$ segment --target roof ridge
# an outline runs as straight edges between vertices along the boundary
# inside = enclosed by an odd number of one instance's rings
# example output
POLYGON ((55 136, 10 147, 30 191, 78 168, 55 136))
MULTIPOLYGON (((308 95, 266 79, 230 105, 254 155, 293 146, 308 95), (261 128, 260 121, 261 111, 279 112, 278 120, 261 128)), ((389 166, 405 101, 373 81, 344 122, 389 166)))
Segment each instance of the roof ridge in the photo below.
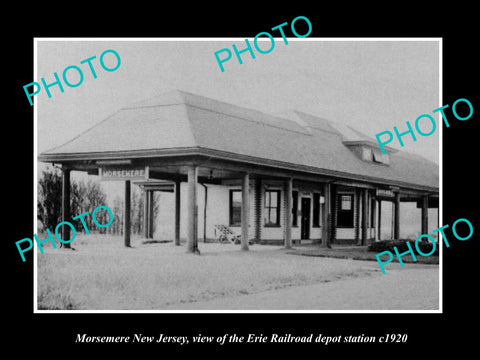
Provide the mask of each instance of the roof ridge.
POLYGON ((162 104, 151 105, 137 106, 129 106, 121 108, 120 110, 130 110, 135 109, 150 108, 168 106, 185 105, 187 104, 182 102, 180 103, 162 104))
MULTIPOLYGON (((311 134, 287 128, 279 125, 278 126, 273 124, 254 119, 251 119, 233 114, 228 114, 220 111, 214 110, 196 105, 185 103, 185 105, 196 108, 200 109, 205 110, 219 114, 225 115, 236 118, 246 121, 267 126, 274 128, 276 128, 287 131, 292 132, 298 133, 304 135, 309 135, 311 134)), ((298 124, 297 123, 289 119, 276 116, 272 115, 253 109, 238 107, 240 108, 258 112, 266 116, 287 121, 298 124)), ((223 103, 229 105, 229 103, 223 103)))
POLYGON ((171 89, 171 90, 156 94, 148 98, 137 101, 120 108, 120 110, 127 109, 147 108, 152 107, 160 106, 175 105, 184 104, 186 101, 184 97, 185 94, 195 95, 179 89, 171 89), (181 102, 177 103, 166 104, 144 105, 138 105, 153 100, 157 98, 164 97, 168 95, 172 95, 173 94, 177 95, 181 102))
MULTIPOLYGON (((242 106, 237 105, 229 102, 208 97, 203 95, 200 95, 181 90, 176 90, 184 95, 186 94, 190 96, 202 98, 207 100, 243 110, 246 110, 260 114, 266 117, 270 117, 275 119, 279 119, 293 123, 299 124, 287 118, 275 115, 253 108, 242 106)), ((231 116, 258 123, 264 124, 269 126, 281 128, 286 130, 290 130, 284 128, 280 126, 277 126, 257 120, 253 119, 248 119, 237 115, 227 114, 223 112, 209 109, 196 105, 191 105, 186 99, 184 104, 199 108, 200 108, 222 114, 231 116)))
POLYGON ((97 123, 81 132, 66 142, 49 149, 42 152, 43 153, 48 153, 53 151, 58 148, 62 147, 69 144, 90 131, 99 126, 121 111, 122 110, 117 110, 117 111, 113 113, 97 123))
POLYGON ((335 122, 329 119, 301 111, 299 110, 293 109, 292 112, 297 113, 304 115, 309 116, 326 121, 329 125, 329 126, 333 128, 333 131, 332 131, 315 126, 307 123, 308 124, 307 126, 318 131, 320 131, 342 137, 342 134, 335 128, 330 124, 335 123, 335 122))
MULTIPOLYGON (((195 132, 192 127, 192 123, 189 119, 189 115, 186 106, 183 108, 182 109, 182 113, 183 111, 187 120, 186 121, 187 126, 194 144, 197 146, 199 146, 195 137, 195 132)), ((188 105, 186 104, 185 104, 183 105, 188 105)))
POLYGON ((274 128, 306 135, 311 135, 311 133, 300 124, 288 118, 275 115, 253 108, 241 106, 202 95, 191 93, 187 91, 178 89, 174 89, 167 92, 150 98, 138 103, 144 103, 166 94, 177 94, 181 98, 181 102, 165 104, 143 105, 139 106, 134 104, 122 108, 121 110, 144 108, 149 108, 167 106, 184 105, 205 110, 219 114, 231 116, 242 120, 264 125, 274 128), (279 124, 278 125, 256 119, 249 118, 246 116, 239 116, 233 112, 229 113, 196 104, 192 104, 185 96, 190 96, 194 98, 199 98, 236 109, 243 111, 247 110, 248 111, 262 117, 271 118, 272 121, 277 120, 287 121, 290 123, 298 125, 306 130, 301 131, 290 129, 279 124))

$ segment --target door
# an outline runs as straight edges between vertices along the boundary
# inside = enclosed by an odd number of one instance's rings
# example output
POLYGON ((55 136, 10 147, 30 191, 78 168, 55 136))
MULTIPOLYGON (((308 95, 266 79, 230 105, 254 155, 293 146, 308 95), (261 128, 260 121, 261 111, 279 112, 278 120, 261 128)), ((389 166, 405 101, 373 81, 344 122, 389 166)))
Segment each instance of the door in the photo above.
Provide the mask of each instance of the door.
POLYGON ((302 198, 301 201, 301 239, 309 239, 310 237, 310 213, 311 199, 309 198, 302 198))

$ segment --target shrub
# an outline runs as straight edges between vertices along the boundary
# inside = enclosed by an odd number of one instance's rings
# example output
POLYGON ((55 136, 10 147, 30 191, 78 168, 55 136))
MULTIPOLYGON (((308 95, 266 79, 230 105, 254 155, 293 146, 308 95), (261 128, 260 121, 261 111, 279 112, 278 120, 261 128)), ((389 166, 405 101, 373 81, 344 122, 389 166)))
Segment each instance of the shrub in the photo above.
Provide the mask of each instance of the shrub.
MULTIPOLYGON (((62 221, 61 217, 62 201, 62 175, 60 169, 53 167, 47 167, 42 173, 38 180, 38 184, 37 217, 43 226, 43 230, 49 229, 52 230, 62 221)), ((91 214, 96 207, 106 204, 106 195, 103 191, 99 183, 89 180, 85 182, 71 179, 71 207, 70 212, 73 217, 85 212, 91 214)), ((84 220, 88 229, 95 229, 92 216, 86 216, 84 220)), ((72 221, 77 231, 83 231, 83 223, 80 221, 72 221)), ((99 232, 104 233, 105 229, 101 228, 99 232)), ((100 216, 104 216, 103 211, 101 214, 100 216)), ((100 218, 100 222, 104 223, 100 218)))

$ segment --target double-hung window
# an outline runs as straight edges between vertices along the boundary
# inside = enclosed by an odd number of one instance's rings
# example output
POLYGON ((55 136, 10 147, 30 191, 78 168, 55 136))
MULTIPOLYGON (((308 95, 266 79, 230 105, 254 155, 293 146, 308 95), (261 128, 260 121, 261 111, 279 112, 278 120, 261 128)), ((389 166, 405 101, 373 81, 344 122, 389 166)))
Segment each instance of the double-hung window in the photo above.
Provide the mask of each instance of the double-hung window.
POLYGON ((241 190, 230 190, 229 205, 229 225, 232 226, 240 226, 241 224, 241 210, 242 198, 242 194, 241 190))
POLYGON ((266 190, 265 195, 264 214, 265 226, 280 226, 280 190, 266 190))
POLYGON ((354 223, 354 208, 353 199, 354 199, 352 194, 338 194, 337 225, 338 227, 349 228, 353 227, 354 223))

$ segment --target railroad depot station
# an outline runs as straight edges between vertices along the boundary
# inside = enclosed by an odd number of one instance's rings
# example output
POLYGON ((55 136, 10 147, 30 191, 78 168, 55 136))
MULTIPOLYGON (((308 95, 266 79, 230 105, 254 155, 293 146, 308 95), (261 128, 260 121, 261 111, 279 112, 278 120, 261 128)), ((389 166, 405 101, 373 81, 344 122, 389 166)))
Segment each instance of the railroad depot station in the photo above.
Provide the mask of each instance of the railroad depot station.
MULTIPOLYGON (((298 111, 292 111, 281 116, 274 116, 181 91, 176 90, 124 108, 66 143, 39 155, 39 160, 61 166, 63 176, 62 221, 69 221, 73 215, 70 211, 70 171, 84 171, 108 181, 123 181, 125 185, 124 214, 124 242, 130 247, 130 208, 131 186, 139 186, 145 194, 144 237, 152 238, 152 195, 154 191, 171 192, 173 198, 171 211, 173 222, 160 225, 171 227, 173 240, 177 246, 185 240, 188 251, 197 252, 199 234, 211 239, 218 235, 216 225, 222 224, 240 237, 240 249, 247 250, 250 243, 271 243, 290 248, 293 243, 308 239, 322 247, 331 244, 350 244, 365 245, 380 240, 383 202, 392 202, 392 236, 399 240, 401 227, 400 206, 406 202, 414 202, 421 215, 421 234, 428 233, 428 208, 439 208, 439 166, 421 157, 387 147, 384 155, 375 140, 347 126, 298 111)), ((69 239, 68 227, 64 225, 62 239, 69 239)))

